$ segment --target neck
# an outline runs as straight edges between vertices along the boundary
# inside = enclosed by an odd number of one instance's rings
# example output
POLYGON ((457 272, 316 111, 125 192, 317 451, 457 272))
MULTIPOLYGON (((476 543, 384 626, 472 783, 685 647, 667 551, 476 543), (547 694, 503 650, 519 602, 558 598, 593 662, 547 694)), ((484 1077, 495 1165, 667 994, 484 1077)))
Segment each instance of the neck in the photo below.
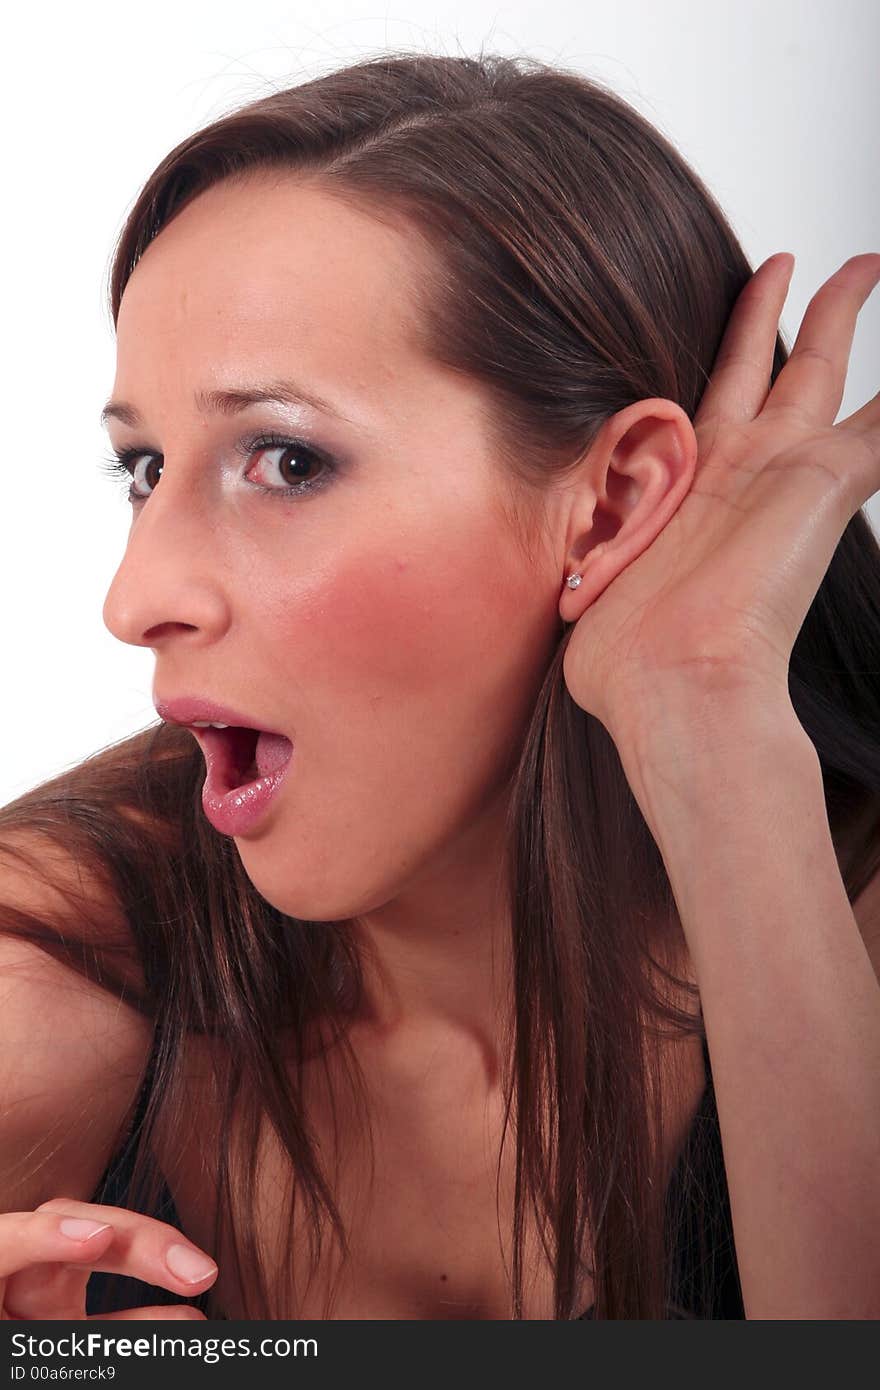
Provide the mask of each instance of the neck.
POLYGON ((359 1036, 385 1052, 411 1051, 414 1056, 443 1042, 480 1052, 489 1077, 497 1077, 508 1044, 512 1005, 512 961, 509 914, 503 855, 504 809, 498 804, 485 818, 471 827, 465 844, 459 843, 389 902, 353 920, 351 926, 363 962, 364 1002, 355 1026, 359 1036))

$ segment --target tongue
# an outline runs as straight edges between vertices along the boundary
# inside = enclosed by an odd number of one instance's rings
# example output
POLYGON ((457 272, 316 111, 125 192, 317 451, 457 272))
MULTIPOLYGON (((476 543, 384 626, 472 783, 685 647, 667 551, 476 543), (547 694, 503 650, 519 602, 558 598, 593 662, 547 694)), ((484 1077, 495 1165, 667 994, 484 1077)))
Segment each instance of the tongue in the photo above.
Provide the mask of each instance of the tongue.
POLYGON ((260 777, 269 775, 279 770, 285 765, 292 753, 292 742, 285 736, 261 731, 256 742, 255 759, 258 774, 260 777))

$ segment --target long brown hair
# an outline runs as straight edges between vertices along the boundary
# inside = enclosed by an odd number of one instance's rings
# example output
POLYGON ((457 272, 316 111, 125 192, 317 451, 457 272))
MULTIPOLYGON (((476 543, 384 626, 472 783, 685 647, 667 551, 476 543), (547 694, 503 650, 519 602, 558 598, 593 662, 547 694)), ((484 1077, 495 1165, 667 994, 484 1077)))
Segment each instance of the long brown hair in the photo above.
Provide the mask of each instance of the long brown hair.
MULTIPOLYGON (((425 240, 437 269, 420 290, 424 352, 488 387, 497 452, 510 483, 511 520, 524 542, 542 489, 582 455, 608 417, 643 397, 669 398, 694 417, 732 306, 753 270, 716 200, 674 147, 623 100, 596 80, 530 59, 388 53, 256 100, 183 139, 149 177, 126 220, 111 263, 109 300, 115 324, 126 282, 146 247, 190 200, 218 181, 266 168, 303 172, 336 196, 425 240)), ((656 1318, 682 1297, 672 1243, 683 1219, 659 1182, 660 1038, 702 1031, 693 987, 669 967, 681 927, 661 856, 635 802, 608 731, 570 700, 561 666, 570 628, 563 624, 511 782, 506 860, 514 953, 514 1029, 505 1084, 516 1135, 512 1315, 523 1316, 523 1240, 529 1208, 555 1272, 555 1318, 573 1316, 589 1231, 597 1318, 656 1318)), ((268 1121, 290 1158, 291 1198, 308 1208, 311 1260, 317 1262, 328 1223, 345 1253, 346 1232, 304 1112, 300 1067, 317 1021, 330 1021, 327 1046, 347 1047, 344 1022, 361 989, 359 962, 345 923, 293 920, 265 903, 243 872, 234 842, 215 833, 201 812, 202 755, 187 732, 159 724, 108 747, 0 810, 6 855, 21 829, 52 840, 106 885, 114 910, 102 916, 66 882, 70 911, 51 924, 8 906, 1 926, 22 933, 140 1008, 155 1023, 153 1086, 137 1149, 138 1201, 150 1202, 159 1188, 149 1146, 156 1115, 182 1105, 181 1066, 188 1035, 222 1037, 230 1060, 219 1080, 226 1116, 244 1116, 240 1162, 220 1143, 215 1252, 231 1232, 249 1317, 296 1317, 293 1287, 270 1287, 248 1219, 261 1121, 268 1121)), ((790 668, 790 697, 821 759, 832 835, 851 902, 877 869, 880 803, 880 549, 861 511, 846 528, 795 645, 790 668)), ((788 357, 778 335, 773 380, 788 357)), ((48 876, 47 861, 32 857, 33 872, 48 876)))

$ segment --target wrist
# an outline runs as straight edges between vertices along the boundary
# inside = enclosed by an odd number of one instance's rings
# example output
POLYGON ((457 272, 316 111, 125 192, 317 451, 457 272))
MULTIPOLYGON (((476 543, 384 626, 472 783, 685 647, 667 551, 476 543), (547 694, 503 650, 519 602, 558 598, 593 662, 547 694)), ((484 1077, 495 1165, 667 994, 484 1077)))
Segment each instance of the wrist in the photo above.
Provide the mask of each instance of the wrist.
POLYGON ((736 819, 761 791, 796 780, 821 785, 821 765, 814 745, 802 726, 786 693, 786 698, 745 703, 740 700, 655 700, 652 716, 626 737, 613 735, 627 778, 647 823, 661 848, 677 826, 692 834, 697 825, 736 819))

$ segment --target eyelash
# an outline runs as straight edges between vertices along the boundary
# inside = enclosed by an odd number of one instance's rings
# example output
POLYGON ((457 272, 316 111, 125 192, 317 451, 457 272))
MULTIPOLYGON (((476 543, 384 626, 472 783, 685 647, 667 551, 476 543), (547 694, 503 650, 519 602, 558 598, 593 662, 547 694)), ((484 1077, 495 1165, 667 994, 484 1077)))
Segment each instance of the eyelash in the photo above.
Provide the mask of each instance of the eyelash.
MULTIPOLYGON (((287 498, 317 491, 331 481, 335 468, 328 455, 298 439, 276 434, 262 434, 239 442, 235 447, 237 453, 247 459, 254 453, 270 449, 282 449, 306 455, 324 467, 325 471, 317 479, 305 480, 299 484, 275 488, 259 484, 254 484, 258 491, 276 497, 287 498)), ((133 479, 133 466, 136 460, 146 457, 151 458, 162 457, 149 450, 135 447, 131 447, 120 451, 114 451, 99 464, 100 470, 114 477, 122 476, 125 495, 132 506, 148 501, 148 496, 142 496, 134 491, 132 482, 128 484, 127 479, 133 479)))

